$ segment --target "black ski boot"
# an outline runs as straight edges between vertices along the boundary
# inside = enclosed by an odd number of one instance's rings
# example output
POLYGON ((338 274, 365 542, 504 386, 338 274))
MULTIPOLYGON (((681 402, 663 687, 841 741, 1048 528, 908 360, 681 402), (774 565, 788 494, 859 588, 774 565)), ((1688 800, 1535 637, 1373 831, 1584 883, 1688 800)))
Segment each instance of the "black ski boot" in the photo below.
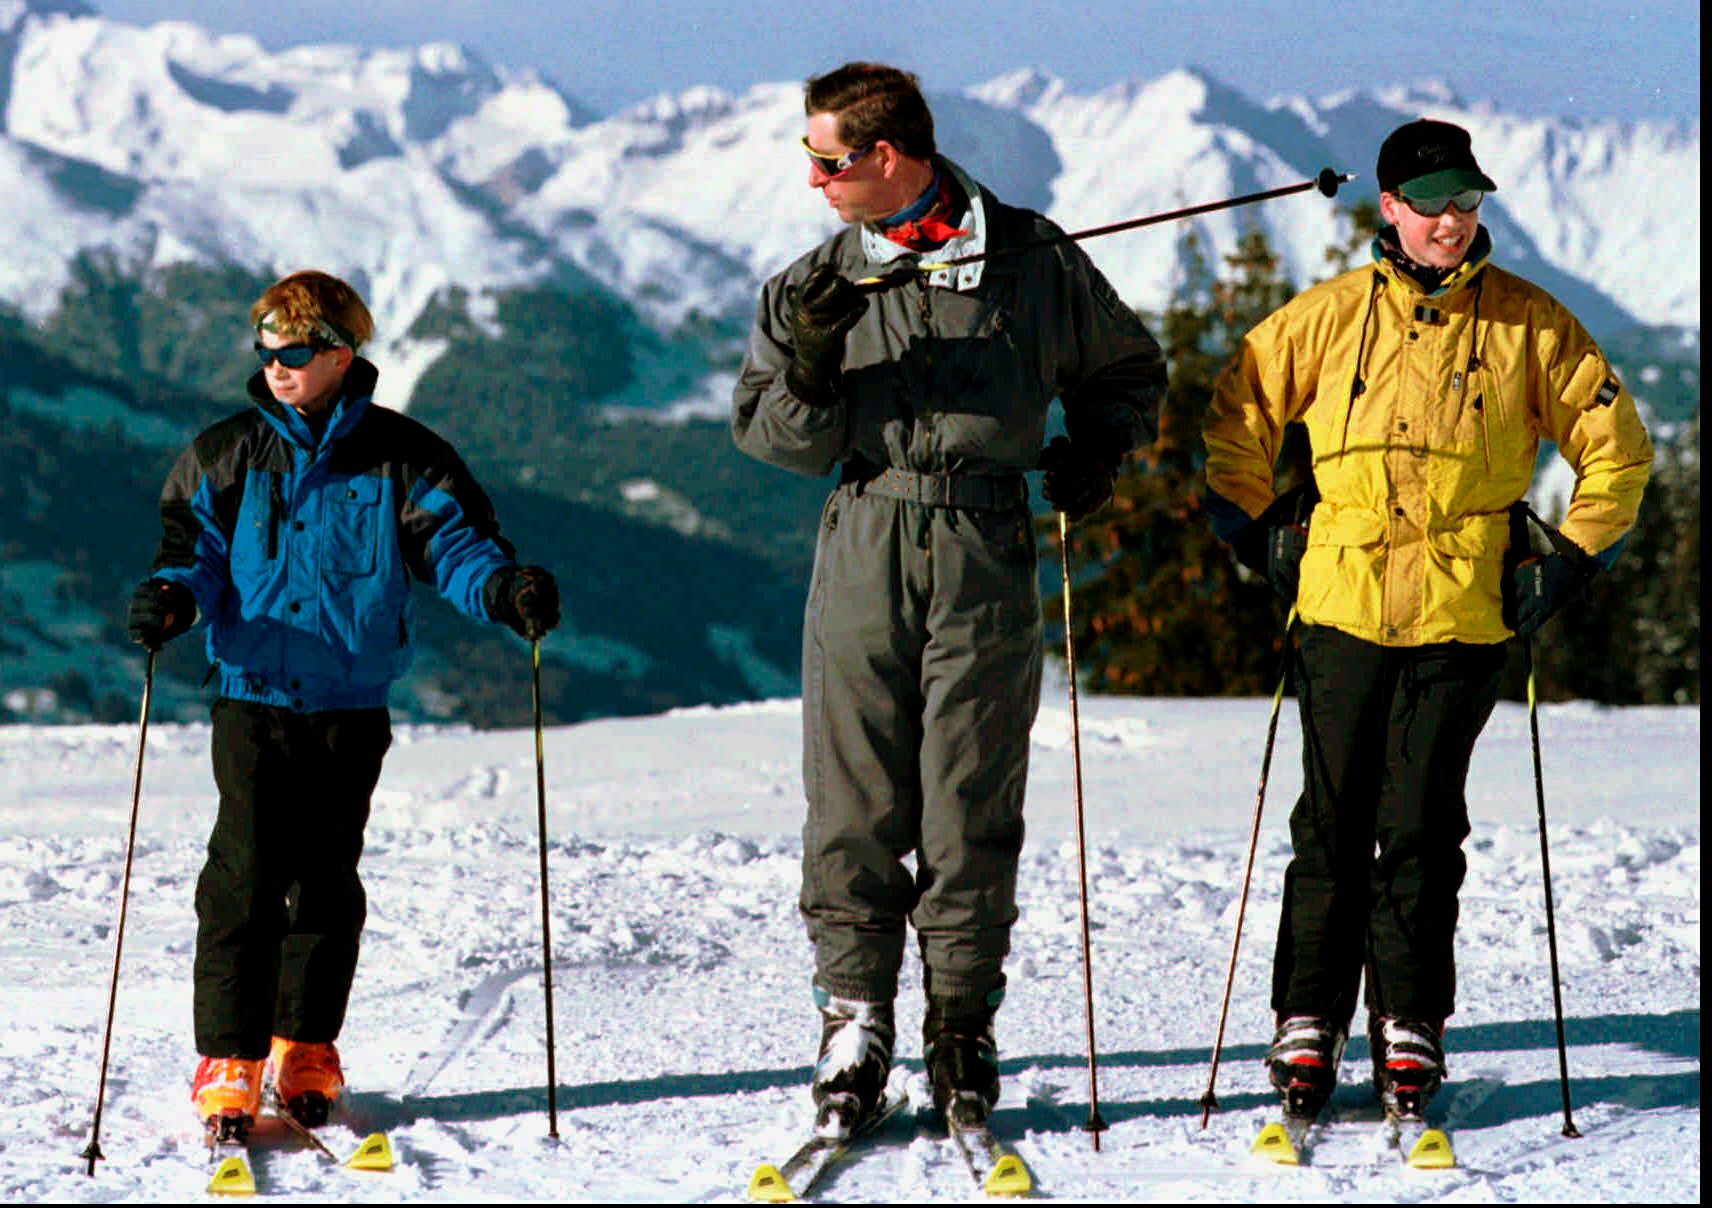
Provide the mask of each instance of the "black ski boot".
POLYGON ((1282 1097, 1286 1116, 1311 1119, 1318 1116, 1336 1087, 1338 1068, 1348 1031, 1339 1028, 1322 1016, 1296 1015, 1280 1019, 1266 1062, 1272 1084, 1282 1097))
POLYGON ((986 1123, 1000 1094, 998 1055, 992 1026, 996 1007, 929 1000, 923 1026, 924 1056, 933 1103, 951 1124, 976 1125, 986 1123))
POLYGON ((1373 1059, 1374 1083, 1388 1115, 1410 1118, 1421 1118, 1428 1102, 1441 1086, 1446 1073, 1446 1064, 1442 1041, 1442 1026, 1422 1021, 1369 1015, 1369 1041, 1373 1059))
POLYGON ((826 1137, 846 1137, 880 1106, 889 1076, 895 1029, 892 1003, 875 1003, 837 997, 816 987, 814 994, 823 1019, 818 1061, 814 1069, 812 1091, 816 1109, 816 1131, 826 1137))

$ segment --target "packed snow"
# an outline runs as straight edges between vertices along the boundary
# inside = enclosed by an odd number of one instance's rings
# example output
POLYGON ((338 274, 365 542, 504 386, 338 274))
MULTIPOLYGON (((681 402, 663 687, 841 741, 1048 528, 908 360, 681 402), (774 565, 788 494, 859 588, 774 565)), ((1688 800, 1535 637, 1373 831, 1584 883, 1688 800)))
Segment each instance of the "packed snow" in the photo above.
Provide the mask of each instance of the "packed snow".
MULTIPOLYGON (((1006 1082, 996 1121, 1031 1167, 1040 1197, 1085 1201, 1698 1201, 1700 1196, 1700 710, 1542 706, 1540 716, 1575 1121, 1584 1137, 1563 1138, 1527 711, 1502 704, 1477 749, 1469 793, 1475 824, 1459 936, 1459 1009, 1449 1033, 1451 1081, 1433 1107, 1462 1163, 1452 1172, 1407 1171, 1381 1146, 1364 1045, 1352 1040, 1329 1134, 1309 1167, 1263 1166, 1246 1151, 1270 1103, 1259 1059, 1271 1029, 1265 996, 1301 748, 1289 704, 1278 734, 1214 1117, 1198 1126, 1255 801, 1269 702, 1084 698, 1082 722, 1103 1150, 1090 1150, 1070 728, 1061 684, 1035 726, 1019 923, 998 1030, 1006 1082)), ((326 1131, 337 1151, 384 1129, 400 1160, 389 1174, 339 1172, 283 1134, 267 1133, 254 1162, 265 1192, 347 1201, 739 1201, 757 1163, 782 1159, 812 1114, 805 1085, 819 1028, 809 997, 810 954, 795 909, 801 815, 799 703, 778 701, 550 729, 545 741, 560 1139, 548 1138, 533 734, 400 727, 375 802, 364 866, 371 912, 342 1049, 351 1086, 345 1117, 326 1131)), ((107 1159, 89 1179, 80 1160, 93 1115, 137 741, 136 726, 0 729, 0 1056, 0 1199, 177 1201, 200 1197, 210 1175, 189 1103, 192 892, 214 806, 205 727, 150 727, 101 1145, 107 1159)), ((854 1202, 970 1200, 971 1186, 948 1142, 906 1112, 819 1197, 854 1202)), ((920 973, 908 965, 899 1005, 901 1078, 920 1075, 920 973)))

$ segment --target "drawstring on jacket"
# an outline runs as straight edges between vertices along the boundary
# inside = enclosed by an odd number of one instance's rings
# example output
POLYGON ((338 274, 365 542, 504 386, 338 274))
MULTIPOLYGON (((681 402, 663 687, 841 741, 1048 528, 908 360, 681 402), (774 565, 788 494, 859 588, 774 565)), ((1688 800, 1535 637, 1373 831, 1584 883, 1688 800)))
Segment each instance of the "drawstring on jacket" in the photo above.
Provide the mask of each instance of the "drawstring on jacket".
POLYGON ((1384 277, 1378 269, 1373 271, 1361 328, 1355 362, 1355 371, 1350 389, 1349 404, 1345 411, 1340 438, 1339 449, 1340 456, 1346 451, 1348 432, 1356 400, 1366 391, 1365 372, 1366 341, 1370 324, 1374 314, 1377 292, 1384 287, 1384 277))
MULTIPOLYGON (((1475 278, 1472 311, 1470 353, 1466 369, 1472 386, 1472 379, 1484 363, 1480 353, 1482 345, 1479 323, 1480 309, 1485 277, 1483 271, 1475 278)), ((1485 472, 1491 473, 1491 440, 1487 410, 1484 405, 1483 392, 1479 392, 1472 405, 1479 415, 1482 433, 1482 449, 1485 472)))

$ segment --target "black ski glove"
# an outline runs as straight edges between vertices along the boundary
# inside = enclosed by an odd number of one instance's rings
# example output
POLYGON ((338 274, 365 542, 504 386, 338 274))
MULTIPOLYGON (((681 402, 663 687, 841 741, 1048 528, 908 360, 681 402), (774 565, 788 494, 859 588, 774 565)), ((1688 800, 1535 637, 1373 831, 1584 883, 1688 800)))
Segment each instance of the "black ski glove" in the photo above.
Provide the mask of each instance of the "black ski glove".
POLYGON ((1300 565, 1308 544, 1308 519, 1318 498, 1317 490, 1305 483, 1279 496, 1259 515, 1242 528, 1232 540, 1232 548, 1239 562, 1267 580, 1276 595, 1287 605, 1294 605, 1300 586, 1300 565))
POLYGON ((1064 436, 1054 438, 1040 454, 1039 467, 1044 471, 1043 494, 1049 505, 1074 523, 1094 513, 1113 497, 1115 467, 1064 436))
POLYGON ((1585 594, 1597 569, 1597 563, 1590 557, 1575 558, 1555 552, 1544 556, 1527 558, 1510 572, 1506 604, 1506 620, 1518 636, 1527 637, 1535 632, 1560 610, 1585 594))
POLYGON ((869 300, 851 281, 840 275, 829 262, 812 269, 799 288, 787 290, 787 300, 791 306, 790 322, 794 352, 793 359, 784 376, 787 387, 798 398, 814 407, 830 406, 838 402, 837 389, 847 335, 865 311, 869 300))
POLYGON ((128 632, 130 639, 151 651, 157 651, 168 641, 191 628, 196 618, 197 609, 194 597, 189 589, 177 582, 152 577, 139 584, 133 592, 128 612, 128 632))
POLYGON ((1268 533, 1265 577, 1275 593, 1285 604, 1294 606, 1298 594, 1300 581, 1300 565, 1307 547, 1308 531, 1306 527, 1292 524, 1271 528, 1268 533))
POLYGON ((560 597, 556 581, 549 571, 537 566, 507 568, 494 572, 483 587, 484 603, 490 617, 507 625, 521 636, 532 641, 544 636, 559 624, 561 617, 560 597))

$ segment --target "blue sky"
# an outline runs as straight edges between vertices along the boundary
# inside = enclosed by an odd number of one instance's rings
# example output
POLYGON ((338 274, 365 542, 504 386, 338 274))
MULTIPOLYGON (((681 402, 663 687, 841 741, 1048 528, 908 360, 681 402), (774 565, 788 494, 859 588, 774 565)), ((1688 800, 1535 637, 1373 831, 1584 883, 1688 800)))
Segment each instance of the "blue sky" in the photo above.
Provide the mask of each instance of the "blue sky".
POLYGON ((930 91, 965 87, 1019 66, 1040 66, 1085 92, 1128 77, 1151 78, 1175 67, 1194 64, 1260 101, 1285 93, 1318 97, 1342 90, 1442 78, 1465 100, 1489 99, 1507 111, 1581 118, 1699 119, 1700 18, 1694 2, 1471 3, 1466 0, 1298 0, 1216 0, 1187 4, 1087 0, 1074 4, 989 0, 920 0, 914 5, 838 3, 815 0, 327 0, 92 0, 100 13, 139 24, 181 18, 220 32, 246 32, 269 47, 328 40, 387 47, 442 40, 464 43, 495 64, 537 67, 598 111, 607 112, 663 91, 709 83, 734 92, 763 80, 795 80, 853 58, 880 59, 917 71, 930 91))

